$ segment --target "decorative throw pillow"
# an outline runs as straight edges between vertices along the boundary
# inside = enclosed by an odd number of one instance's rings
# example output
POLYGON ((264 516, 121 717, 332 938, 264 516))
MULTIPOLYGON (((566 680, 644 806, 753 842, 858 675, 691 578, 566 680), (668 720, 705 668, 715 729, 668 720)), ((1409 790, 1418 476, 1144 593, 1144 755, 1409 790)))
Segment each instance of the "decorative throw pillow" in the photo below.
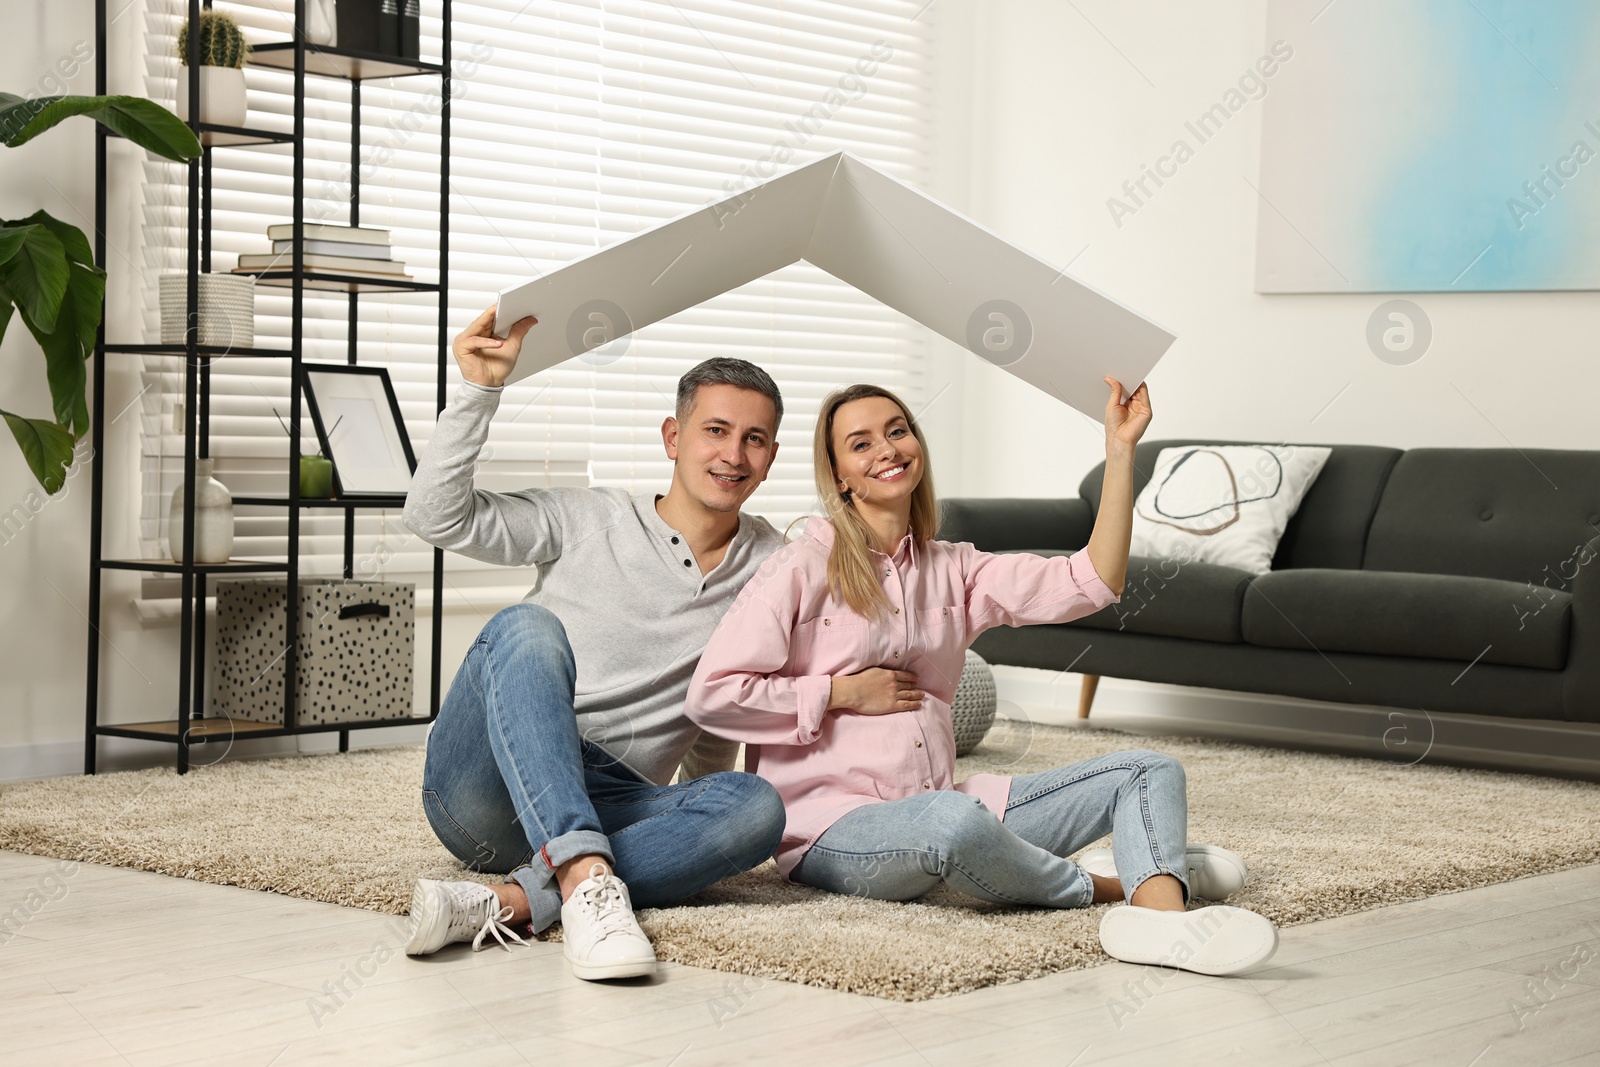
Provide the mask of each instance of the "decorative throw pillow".
POLYGON ((1161 450, 1151 480, 1135 501, 1130 554, 1186 562, 1200 561, 1257 573, 1268 573, 1278 543, 1305 494, 1331 455, 1331 448, 1285 445, 1186 446, 1161 450))

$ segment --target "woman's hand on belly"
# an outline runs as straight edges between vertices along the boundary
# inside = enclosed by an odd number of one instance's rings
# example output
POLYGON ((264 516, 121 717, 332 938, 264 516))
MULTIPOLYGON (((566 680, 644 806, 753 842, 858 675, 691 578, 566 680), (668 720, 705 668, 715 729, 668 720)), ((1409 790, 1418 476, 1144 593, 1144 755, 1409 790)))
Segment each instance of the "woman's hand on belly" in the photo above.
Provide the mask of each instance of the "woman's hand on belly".
POLYGON ((881 668, 872 668, 849 675, 833 676, 829 701, 829 710, 844 710, 869 715, 882 715, 916 710, 922 703, 925 694, 917 685, 917 676, 914 672, 881 668))

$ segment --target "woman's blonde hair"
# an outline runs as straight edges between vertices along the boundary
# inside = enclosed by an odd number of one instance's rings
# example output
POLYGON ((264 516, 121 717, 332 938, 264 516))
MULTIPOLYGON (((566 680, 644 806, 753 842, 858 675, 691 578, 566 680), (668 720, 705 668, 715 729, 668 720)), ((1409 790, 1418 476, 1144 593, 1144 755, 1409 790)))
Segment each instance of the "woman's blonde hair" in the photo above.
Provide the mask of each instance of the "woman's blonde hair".
POLYGON ((814 474, 819 498, 836 534, 826 569, 830 593, 848 605, 854 612, 870 619, 886 616, 891 608, 870 555, 874 536, 847 493, 839 492, 832 436, 836 411, 850 401, 873 397, 886 398, 899 407, 922 450, 923 464, 922 478, 911 496, 910 533, 919 548, 937 534, 938 510, 927 444, 919 425, 905 404, 889 390, 869 384, 856 384, 831 393, 824 399, 816 424, 814 439, 814 474))

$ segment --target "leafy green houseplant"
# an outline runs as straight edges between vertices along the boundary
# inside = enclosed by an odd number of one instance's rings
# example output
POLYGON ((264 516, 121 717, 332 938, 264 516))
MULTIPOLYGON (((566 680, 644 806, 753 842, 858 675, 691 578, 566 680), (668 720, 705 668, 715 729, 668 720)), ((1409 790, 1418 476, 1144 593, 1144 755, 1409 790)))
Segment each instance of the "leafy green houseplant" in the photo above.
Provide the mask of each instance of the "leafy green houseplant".
MULTIPOLYGON (((74 457, 73 446, 89 429, 86 361, 93 352, 104 309, 105 273, 95 265, 91 244, 80 229, 40 211, 19 220, 0 220, 0 339, 15 316, 20 318, 43 352, 54 419, 27 418, 0 407, 0 412, 34 475, 49 494, 59 491, 74 457)), ((18 147, 70 117, 84 115, 164 158, 181 162, 197 157, 202 150, 192 131, 172 113, 150 101, 130 96, 56 96, 25 98, 0 91, 0 140, 8 147, 18 147)))
MULTIPOLYGON (((244 125, 246 114, 246 90, 243 69, 251 49, 234 18, 225 12, 206 10, 200 15, 198 48, 199 64, 200 121, 225 126, 240 127, 244 125)), ((177 78, 177 109, 180 116, 192 117, 188 96, 189 86, 187 70, 182 70, 177 78)), ((176 53, 183 67, 188 65, 189 26, 186 18, 176 37, 176 53)))

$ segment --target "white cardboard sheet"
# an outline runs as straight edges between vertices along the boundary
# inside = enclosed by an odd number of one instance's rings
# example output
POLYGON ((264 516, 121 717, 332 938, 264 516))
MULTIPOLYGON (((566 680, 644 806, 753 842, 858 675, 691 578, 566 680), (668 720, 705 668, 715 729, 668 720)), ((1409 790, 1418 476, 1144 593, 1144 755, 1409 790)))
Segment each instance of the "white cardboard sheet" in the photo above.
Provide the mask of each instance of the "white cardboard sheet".
POLYGON ((494 332, 503 337, 511 324, 530 313, 540 319, 525 340, 512 381, 542 370, 803 259, 1099 421, 1108 395, 1101 377, 1111 375, 1132 391, 1173 343, 1174 334, 997 237, 977 224, 845 152, 835 152, 731 197, 604 248, 500 294, 494 332))

